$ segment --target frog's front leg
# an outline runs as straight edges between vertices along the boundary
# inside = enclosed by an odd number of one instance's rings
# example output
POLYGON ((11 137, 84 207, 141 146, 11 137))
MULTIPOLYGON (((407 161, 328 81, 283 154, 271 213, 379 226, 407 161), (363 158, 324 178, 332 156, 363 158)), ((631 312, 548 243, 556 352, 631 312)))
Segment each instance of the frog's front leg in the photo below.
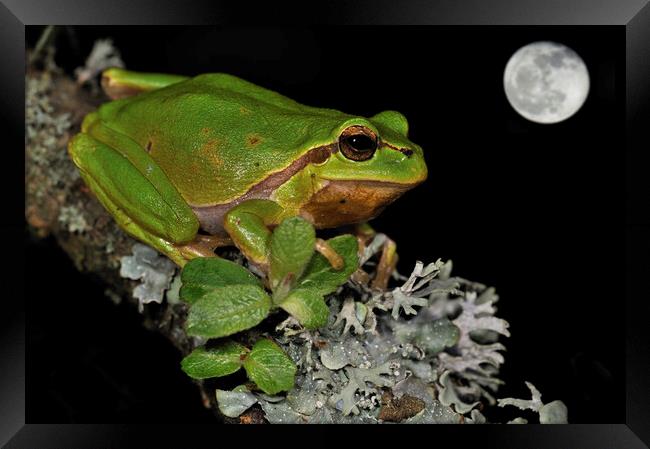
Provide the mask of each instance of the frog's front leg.
MULTIPOLYGON (((391 276, 395 270, 398 260, 398 255, 396 251, 396 245, 394 241, 385 235, 385 239, 381 246, 381 256, 377 267, 375 276, 371 283, 371 288, 379 290, 386 290, 391 276)), ((363 223, 355 226, 355 231, 359 244, 361 254, 363 254, 365 249, 377 233, 368 223, 363 223)), ((367 279, 367 274, 363 273, 355 273, 357 280, 363 281, 364 275, 367 279)))
POLYGON ((153 159, 132 140, 100 124, 93 124, 72 139, 69 145, 69 151, 83 178, 105 208, 113 215, 117 222, 127 233, 157 249, 181 266, 194 257, 203 256, 214 256, 212 249, 213 244, 204 242, 201 235, 197 238, 199 223, 192 210, 153 159))
MULTIPOLYGON (((229 210, 224 219, 224 227, 233 242, 248 259, 264 271, 268 270, 269 247, 271 236, 271 227, 278 225, 281 221, 292 214, 273 201, 269 200, 254 199, 245 201, 229 210)), ((330 263, 335 270, 343 269, 344 262, 341 256, 325 241, 319 238, 316 241, 315 250, 322 254, 330 263)))
POLYGON ((244 255, 247 259, 255 264, 266 272, 268 268, 269 249, 271 234, 270 227, 278 225, 283 218, 284 209, 277 203, 270 200, 254 199, 244 201, 228 211, 224 218, 224 227, 235 245, 244 255))
POLYGON ((396 243, 391 239, 387 237, 387 238, 383 245, 379 263, 377 267, 377 273, 372 282, 371 287, 383 291, 387 289, 388 283, 391 276, 395 270, 398 260, 398 255, 396 251, 396 243))

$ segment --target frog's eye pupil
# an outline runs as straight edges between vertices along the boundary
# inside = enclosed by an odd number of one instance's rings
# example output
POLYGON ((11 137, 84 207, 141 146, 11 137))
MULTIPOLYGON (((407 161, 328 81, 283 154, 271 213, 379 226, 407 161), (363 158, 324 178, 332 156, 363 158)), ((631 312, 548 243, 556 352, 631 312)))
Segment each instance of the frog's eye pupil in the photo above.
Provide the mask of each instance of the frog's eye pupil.
POLYGON ((377 138, 374 132, 366 127, 358 126, 353 126, 346 129, 342 134, 339 140, 339 147, 344 156, 349 159, 356 161, 364 161, 370 159, 374 154, 377 148, 377 138))
POLYGON ((358 151, 370 151, 375 149, 376 143, 372 139, 365 135, 361 134, 362 135, 353 135, 348 138, 348 144, 354 149, 358 151))

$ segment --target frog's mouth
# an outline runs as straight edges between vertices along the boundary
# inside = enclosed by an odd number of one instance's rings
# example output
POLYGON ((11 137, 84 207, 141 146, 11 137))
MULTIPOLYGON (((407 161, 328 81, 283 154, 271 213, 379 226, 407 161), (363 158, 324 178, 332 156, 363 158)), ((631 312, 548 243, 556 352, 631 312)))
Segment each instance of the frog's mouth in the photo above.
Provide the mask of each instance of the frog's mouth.
POLYGON ((326 186, 314 194, 300 209, 300 214, 319 228, 328 228, 363 222, 374 218, 382 212, 384 208, 401 196, 405 192, 411 189, 416 184, 403 184, 381 181, 337 180, 328 182, 326 186))

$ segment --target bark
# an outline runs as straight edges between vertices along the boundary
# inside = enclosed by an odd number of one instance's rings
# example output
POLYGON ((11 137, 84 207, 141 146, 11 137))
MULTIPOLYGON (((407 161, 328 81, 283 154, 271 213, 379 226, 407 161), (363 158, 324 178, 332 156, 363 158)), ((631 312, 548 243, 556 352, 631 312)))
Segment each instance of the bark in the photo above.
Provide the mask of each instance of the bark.
MULTIPOLYGON (((97 277, 104 283, 111 296, 137 305, 138 301, 132 295, 132 290, 139 283, 119 276, 120 258, 131 255, 134 240, 122 231, 85 185, 67 152, 67 141, 80 130, 83 117, 108 99, 96 86, 82 86, 55 68, 40 70, 30 67, 26 74, 26 146, 25 151, 26 171, 26 218, 30 232, 38 239, 51 235, 72 260, 79 271, 97 277)), ((163 334, 184 356, 194 348, 192 341, 185 333, 183 327, 186 311, 183 304, 170 305, 164 303, 160 306, 145 306, 143 314, 143 325, 150 330, 163 334)), ((217 408, 213 385, 209 388, 202 382, 196 382, 202 393, 204 405, 212 410, 218 419, 225 422, 263 423, 262 413, 254 408, 235 420, 222 416, 217 408)), ((105 301, 109 298, 94 298, 99 301, 105 301)))

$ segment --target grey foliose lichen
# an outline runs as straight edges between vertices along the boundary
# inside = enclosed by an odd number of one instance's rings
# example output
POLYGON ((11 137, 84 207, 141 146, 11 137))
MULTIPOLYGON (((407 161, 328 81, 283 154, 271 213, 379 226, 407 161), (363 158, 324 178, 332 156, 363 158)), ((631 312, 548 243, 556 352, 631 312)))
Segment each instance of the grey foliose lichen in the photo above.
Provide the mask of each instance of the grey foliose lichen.
POLYGON ((83 67, 78 67, 75 71, 77 82, 81 84, 94 81, 97 76, 104 70, 108 68, 115 67, 124 68, 125 66, 119 51, 113 44, 112 39, 100 39, 95 41, 92 50, 87 58, 83 67))
MULTIPOLYGON (((531 410, 539 415, 539 422, 542 424, 568 424, 568 411, 566 405, 561 401, 557 400, 544 404, 541 399, 541 394, 533 384, 529 382, 525 382, 531 393, 532 397, 530 400, 525 400, 510 398, 498 399, 498 406, 503 407, 508 405, 517 407, 522 410, 531 410)), ((526 419, 519 417, 509 423, 527 423, 526 419)))
POLYGON ((133 291, 133 296, 139 300, 139 308, 142 313, 144 305, 152 302, 161 303, 164 297, 166 290, 170 288, 176 267, 172 261, 165 257, 160 255, 157 251, 150 247, 136 242, 133 247, 131 256, 125 256, 121 258, 120 276, 135 280, 141 280, 140 284, 135 287, 133 291))
MULTIPOLYGON (((239 414, 258 403, 270 423, 370 423, 391 422, 414 423, 484 423, 488 421, 480 410, 497 402, 494 396, 502 382, 497 375, 504 360, 502 352, 505 348, 498 338, 510 336, 507 322, 495 316, 498 297, 492 288, 451 275, 452 263, 439 260, 428 265, 418 262, 408 278, 395 273, 393 277, 402 284, 381 294, 351 280, 327 299, 331 312, 328 325, 316 331, 304 330, 292 317, 281 323, 273 335, 298 366, 295 388, 285 396, 270 397, 248 391, 245 396, 218 394, 217 402, 223 413, 232 416, 234 409, 239 414)), ((559 401, 545 410, 542 422, 561 422, 565 406, 559 401)), ((371 243, 374 253, 363 257, 365 271, 373 269, 372 256, 382 247, 371 243)), ((381 233, 374 240, 381 242, 381 233)))

